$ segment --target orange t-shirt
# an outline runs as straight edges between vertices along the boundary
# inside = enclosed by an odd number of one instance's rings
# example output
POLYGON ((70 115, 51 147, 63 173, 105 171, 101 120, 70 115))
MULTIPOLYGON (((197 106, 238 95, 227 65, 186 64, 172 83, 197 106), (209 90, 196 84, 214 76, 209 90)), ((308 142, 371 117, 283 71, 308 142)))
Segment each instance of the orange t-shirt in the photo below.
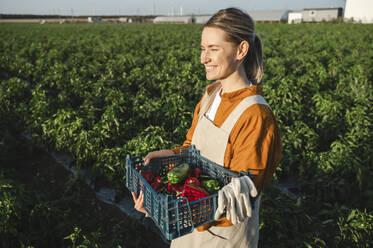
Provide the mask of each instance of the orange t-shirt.
MULTIPOLYGON (((232 171, 238 172, 243 171, 251 171, 254 176, 253 181, 258 191, 258 195, 262 191, 263 187, 269 183, 280 161, 281 155, 281 143, 279 129, 274 114, 268 106, 260 104, 254 104, 245 110, 234 126, 230 134, 224 158, 224 167, 232 171)), ((220 127, 233 110, 245 97, 255 95, 262 95, 262 86, 259 85, 241 89, 236 91, 222 94, 221 98, 221 102, 217 110, 213 123, 218 127, 220 127)), ((175 153, 179 153, 180 149, 185 148, 190 146, 194 131, 198 121, 198 114, 201 106, 201 100, 195 108, 192 124, 186 135, 186 139, 182 146, 172 149, 175 153)), ((233 224, 225 218, 222 218, 209 224, 198 227, 197 230, 201 231, 205 230, 212 225, 219 226, 229 226, 233 224)), ((206 87, 209 94, 217 84, 217 82, 206 87)))

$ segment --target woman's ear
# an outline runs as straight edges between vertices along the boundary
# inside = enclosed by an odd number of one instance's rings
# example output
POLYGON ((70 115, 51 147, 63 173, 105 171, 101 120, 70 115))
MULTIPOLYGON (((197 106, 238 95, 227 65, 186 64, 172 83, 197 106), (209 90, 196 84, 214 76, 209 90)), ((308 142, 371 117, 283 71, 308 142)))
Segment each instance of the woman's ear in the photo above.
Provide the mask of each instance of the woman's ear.
POLYGON ((240 41, 242 42, 238 45, 237 52, 237 60, 241 60, 245 57, 248 52, 250 44, 249 46, 249 44, 245 39, 244 41, 240 41))

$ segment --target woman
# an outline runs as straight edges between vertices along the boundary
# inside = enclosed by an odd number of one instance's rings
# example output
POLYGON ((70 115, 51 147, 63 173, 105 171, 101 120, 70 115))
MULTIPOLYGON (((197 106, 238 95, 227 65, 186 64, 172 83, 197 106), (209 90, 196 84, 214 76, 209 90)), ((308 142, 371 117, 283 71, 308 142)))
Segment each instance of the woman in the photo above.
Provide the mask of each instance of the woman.
MULTIPOLYGON (((172 155, 193 144, 199 149, 202 155, 232 171, 249 171, 255 176, 252 182, 247 176, 241 181, 232 182, 219 191, 219 205, 216 215, 216 221, 208 225, 198 227, 195 231, 172 241, 171 247, 257 247, 259 236, 259 213, 261 193, 264 186, 269 183, 281 157, 281 147, 279 130, 274 116, 268 104, 262 97, 262 53, 261 42, 254 30, 254 22, 248 14, 236 8, 230 8, 221 10, 212 16, 203 28, 201 40, 201 62, 205 67, 207 80, 217 80, 207 87, 204 95, 196 107, 192 123, 183 145, 174 149, 151 152, 144 158, 145 164, 156 157, 172 155), (252 197, 255 201, 255 207, 253 213, 250 208, 241 208, 242 204, 233 204, 232 200, 241 196, 252 197), (227 218, 218 218, 225 208, 227 212, 227 218)), ((146 213, 143 207, 143 196, 141 192, 138 199, 133 192, 136 210, 146 213)))

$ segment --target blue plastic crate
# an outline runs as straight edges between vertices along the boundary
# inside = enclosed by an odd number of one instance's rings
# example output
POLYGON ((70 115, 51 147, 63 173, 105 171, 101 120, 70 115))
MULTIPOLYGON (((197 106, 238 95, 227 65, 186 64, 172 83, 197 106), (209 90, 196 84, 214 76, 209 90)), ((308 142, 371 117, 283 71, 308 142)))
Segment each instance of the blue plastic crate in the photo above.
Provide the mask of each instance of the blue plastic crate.
POLYGON ((229 183, 233 177, 247 175, 252 177, 251 172, 244 172, 238 173, 232 172, 213 162, 201 156, 198 150, 192 146, 184 150, 179 154, 152 159, 148 166, 144 166, 142 158, 138 156, 133 156, 127 155, 126 162, 126 187, 130 190, 138 195, 143 189, 144 199, 144 207, 145 209, 167 240, 171 240, 192 232, 197 227, 208 223, 214 221, 214 215, 218 205, 218 193, 214 194, 202 199, 191 202, 186 198, 176 198, 175 196, 158 194, 140 174, 142 172, 151 172, 162 177, 166 175, 170 168, 185 162, 189 164, 192 168, 200 167, 204 173, 219 181, 221 185, 225 185, 229 183))

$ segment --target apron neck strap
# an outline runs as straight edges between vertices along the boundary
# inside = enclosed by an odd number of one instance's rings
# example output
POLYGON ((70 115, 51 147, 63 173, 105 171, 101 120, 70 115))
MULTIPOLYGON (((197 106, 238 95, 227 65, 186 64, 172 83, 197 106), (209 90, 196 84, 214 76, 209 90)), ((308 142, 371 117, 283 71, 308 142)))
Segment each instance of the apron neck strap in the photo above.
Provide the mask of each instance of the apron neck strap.
POLYGON ((221 85, 219 82, 219 85, 215 86, 209 94, 207 91, 207 89, 201 101, 201 106, 200 110, 198 114, 199 118, 200 118, 208 111, 214 100, 216 95, 220 90, 221 89, 221 85))
POLYGON ((229 134, 240 117, 244 111, 252 105, 257 104, 261 104, 265 105, 269 107, 269 105, 261 95, 253 95, 245 98, 238 104, 224 122, 221 127, 224 130, 229 134))

